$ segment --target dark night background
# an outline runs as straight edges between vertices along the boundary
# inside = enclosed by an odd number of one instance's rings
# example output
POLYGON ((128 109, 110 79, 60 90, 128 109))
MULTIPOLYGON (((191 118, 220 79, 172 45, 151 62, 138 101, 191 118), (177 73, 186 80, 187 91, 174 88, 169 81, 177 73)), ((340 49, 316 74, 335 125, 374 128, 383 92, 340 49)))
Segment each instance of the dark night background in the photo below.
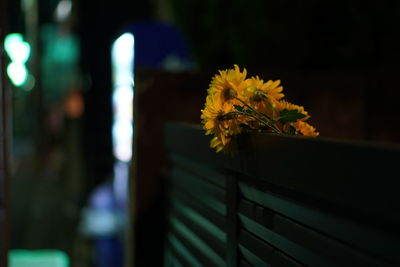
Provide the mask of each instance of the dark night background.
MULTIPOLYGON (((23 32, 34 45, 30 68, 38 74, 35 88, 30 93, 13 90, 14 140, 30 139, 32 143, 31 155, 16 153, 16 164, 13 177, 31 177, 17 179, 11 192, 15 205, 15 223, 12 228, 11 248, 41 248, 50 246, 68 251, 74 261, 83 263, 90 253, 91 241, 73 241, 74 226, 65 231, 65 236, 69 235, 68 244, 52 240, 39 242, 35 239, 47 229, 44 225, 27 239, 22 236, 29 231, 24 224, 23 205, 30 200, 22 197, 32 184, 40 183, 51 158, 52 147, 59 146, 68 157, 77 158, 77 163, 69 163, 67 159, 56 173, 61 173, 61 185, 54 183, 54 196, 70 174, 85 178, 83 182, 70 185, 74 193, 67 204, 78 210, 83 206, 93 188, 108 180, 113 170, 114 158, 112 154, 111 124, 112 120, 111 91, 112 86, 110 50, 113 41, 123 32, 127 25, 147 21, 160 21, 174 26, 186 40, 193 64, 189 72, 168 74, 163 71, 138 67, 135 78, 138 92, 149 83, 156 93, 168 90, 181 97, 173 88, 186 89, 181 105, 163 106, 162 99, 155 100, 158 93, 138 98, 144 110, 154 118, 160 113, 178 120, 200 123, 199 114, 191 116, 201 108, 209 81, 217 70, 230 68, 235 64, 247 68, 249 75, 260 75, 264 80, 278 79, 282 81, 287 99, 304 106, 312 116, 311 122, 320 131, 321 137, 374 142, 395 143, 400 142, 400 114, 399 110, 400 88, 398 81, 400 66, 400 2, 396 0, 368 1, 344 0, 331 1, 315 0, 302 1, 243 0, 142 0, 115 0, 111 1, 73 0, 72 16, 61 24, 54 21, 54 12, 59 0, 38 1, 36 25, 29 24, 30 13, 23 11, 22 2, 9 0, 7 9, 0 11, 0 15, 8 18, 8 32, 23 32), (48 97, 45 88, 46 78, 39 66, 44 58, 46 41, 38 35, 45 25, 53 25, 61 35, 67 32, 74 35, 79 41, 78 73, 79 83, 74 85, 83 97, 85 111, 80 118, 63 118, 63 131, 50 132, 45 122, 48 115, 68 97, 68 91, 48 97), (86 247, 85 253, 76 253, 77 247, 86 247)), ((146 224, 161 220, 162 208, 157 192, 143 188, 143 192, 150 192, 151 200, 144 206, 139 225, 144 232, 136 237, 144 246, 142 258, 149 257, 156 266, 162 259, 159 253, 163 244, 146 240, 146 236, 157 236, 162 229, 146 224), (152 248, 155 256, 151 257, 152 248)), ((79 218, 77 214, 69 216, 68 223, 75 226, 79 218)), ((50 228, 64 227, 61 219, 50 228)), ((135 116, 141 118, 141 108, 135 116)))
MULTIPOLYGON (((304 2, 288 1, 189 1, 172 0, 168 1, 114 1, 112 5, 88 1, 79 2, 79 22, 77 27, 82 43, 82 70, 91 74, 94 90, 88 92, 87 118, 95 117, 99 108, 103 108, 103 121, 88 119, 88 136, 96 129, 107 129, 107 114, 110 108, 106 99, 110 85, 109 56, 107 52, 111 41, 126 23, 147 20, 161 20, 175 25, 183 34, 187 41, 198 72, 214 73, 218 69, 230 68, 234 63, 247 68, 250 74, 259 74, 265 79, 281 79, 288 97, 306 101, 314 95, 322 95, 326 98, 333 97, 332 111, 328 111, 313 103, 309 109, 315 119, 314 124, 322 124, 327 131, 321 130, 321 136, 370 140, 399 141, 397 100, 400 95, 396 81, 400 59, 399 47, 400 5, 397 1, 308 1, 304 2), (347 125, 339 122, 337 116, 345 117, 348 121, 347 125), (362 124, 352 131, 351 123, 362 124), (358 122, 354 122, 353 118, 357 117, 358 122)), ((103 143, 110 139, 105 132, 97 137, 104 138, 103 143)), ((105 145, 94 148, 108 150, 109 146, 105 145)))

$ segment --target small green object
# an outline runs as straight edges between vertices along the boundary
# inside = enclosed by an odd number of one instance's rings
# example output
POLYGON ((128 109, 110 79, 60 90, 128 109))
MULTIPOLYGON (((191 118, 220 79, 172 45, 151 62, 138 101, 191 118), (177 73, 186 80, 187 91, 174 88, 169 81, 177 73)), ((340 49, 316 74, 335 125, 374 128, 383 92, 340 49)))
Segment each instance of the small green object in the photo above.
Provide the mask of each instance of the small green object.
POLYGON ((244 108, 242 106, 238 105, 234 105, 234 108, 238 111, 243 112, 244 110, 244 108))
POLYGON ((280 112, 279 122, 280 120, 282 123, 295 122, 299 119, 306 117, 305 115, 296 110, 289 110, 285 109, 280 112))
POLYGON ((59 250, 22 250, 16 249, 18 250, 9 250, 9 263, 8 267, 69 267, 69 259, 68 255, 64 252, 59 250))
POLYGON ((242 113, 246 115, 253 115, 254 113, 253 111, 242 106, 238 105, 234 105, 234 107, 237 111, 242 113))

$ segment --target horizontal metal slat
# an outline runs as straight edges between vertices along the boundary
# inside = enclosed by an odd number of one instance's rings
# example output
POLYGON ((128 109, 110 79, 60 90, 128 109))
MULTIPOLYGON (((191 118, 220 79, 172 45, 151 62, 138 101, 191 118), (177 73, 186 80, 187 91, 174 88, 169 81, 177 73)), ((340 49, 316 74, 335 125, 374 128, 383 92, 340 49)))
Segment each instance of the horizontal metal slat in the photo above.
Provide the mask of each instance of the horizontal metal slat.
POLYGON ((246 260, 241 260, 241 262, 249 261, 248 262, 252 265, 250 266, 265 267, 269 267, 273 266, 267 263, 257 256, 250 250, 243 246, 244 245, 239 244, 239 249, 241 253, 242 257, 246 260))
POLYGON ((180 254, 181 252, 176 251, 176 250, 170 242, 171 241, 167 240, 164 251, 164 266, 167 267, 173 267, 188 266, 190 265, 188 261, 180 254))
POLYGON ((189 194, 212 208, 222 215, 226 216, 226 191, 218 187, 196 177, 178 168, 173 168, 170 178, 170 185, 174 188, 178 188, 183 192, 189 194))
POLYGON ((372 227, 386 229, 399 234, 400 216, 398 205, 400 198, 396 187, 400 173, 400 165, 398 161, 400 154, 400 146, 396 144, 384 144, 357 142, 347 142, 343 140, 328 140, 321 138, 310 138, 299 136, 287 136, 264 134, 249 134, 241 139, 243 149, 240 154, 243 160, 236 170, 246 176, 284 188, 289 189, 313 199, 318 199, 323 202, 329 202, 333 206, 338 207, 337 212, 346 214, 350 217, 364 221, 372 227))
POLYGON ((173 252, 173 255, 182 260, 182 262, 189 263, 185 266, 189 266, 200 267, 203 265, 201 263, 180 240, 179 241, 173 233, 169 233, 167 238, 173 252))
POLYGON ((197 212, 189 206, 185 205, 185 204, 175 200, 171 200, 171 206, 172 212, 175 212, 188 219, 201 228, 205 230, 204 231, 208 232, 216 239, 221 243, 225 244, 227 240, 226 237, 226 233, 221 229, 215 225, 205 217, 201 214, 197 212))
POLYGON ((241 192, 244 197, 260 205, 268 208, 291 219, 307 226, 332 238, 348 244, 356 248, 366 254, 370 254, 371 257, 384 258, 390 262, 400 262, 400 244, 400 240, 371 228, 365 226, 333 215, 322 211, 318 211, 305 206, 295 201, 284 198, 275 194, 263 191, 239 181, 239 187, 241 192))
POLYGON ((311 253, 311 252, 284 238, 283 238, 275 233, 264 228, 250 220, 246 217, 241 215, 240 217, 243 228, 256 236, 261 239, 266 241, 280 249, 293 258, 309 266, 322 266, 331 267, 336 266, 331 263, 325 260, 325 261, 318 255, 311 253))
POLYGON ((195 233, 187 226, 181 221, 177 217, 169 216, 169 222, 171 229, 174 234, 197 258, 201 261, 204 266, 225 266, 225 259, 219 256, 217 252, 216 252, 195 233))
POLYGON ((171 162, 180 168, 185 170, 189 172, 194 175, 198 176, 217 186, 224 188, 226 187, 226 177, 222 173, 218 172, 207 165, 203 164, 198 161, 191 160, 190 158, 181 155, 177 153, 171 153, 169 158, 171 162))
POLYGON ((339 209, 348 214, 353 214, 356 219, 364 220, 371 226, 396 232, 399 236, 400 213, 398 208, 399 196, 396 185, 400 172, 400 166, 397 162, 400 154, 400 146, 395 144, 378 144, 319 138, 311 138, 296 136, 286 136, 263 133, 246 134, 238 137, 239 149, 240 153, 234 157, 227 157, 215 152, 209 148, 209 137, 205 136, 200 126, 175 123, 169 123, 166 127, 166 142, 168 150, 189 157, 206 165, 240 173, 286 189, 290 189, 302 194, 338 205, 339 209), (290 167, 286 164, 289 159, 290 167), (369 176, 373 179, 365 179, 369 176))
POLYGON ((189 190, 193 192, 214 198, 220 201, 225 201, 225 190, 215 185, 208 182, 208 181, 195 176, 192 174, 180 168, 175 166, 171 172, 171 179, 173 183, 181 185, 185 187, 189 190))
POLYGON ((385 263, 362 253, 344 244, 323 235, 303 225, 297 223, 268 209, 242 199, 239 205, 239 216, 245 229, 283 250, 288 253, 293 257, 310 266, 370 266, 385 266, 385 263))
POLYGON ((221 208, 215 205, 214 206, 214 201, 208 201, 208 199, 198 197, 182 191, 178 188, 171 188, 168 192, 171 201, 178 201, 189 207, 201 215, 216 226, 223 232, 226 232, 226 218, 221 214, 225 212, 225 207, 221 208))
POLYGON ((287 267, 296 266, 305 266, 302 264, 297 262, 289 257, 281 251, 276 248, 272 246, 268 243, 260 239, 248 232, 244 230, 240 230, 239 235, 239 242, 240 248, 246 260, 256 266, 283 266, 287 267), (246 257, 245 255, 249 256, 251 257, 246 257))
MULTIPOLYGON (((186 250, 183 254, 178 250, 177 252, 186 257, 188 264, 185 266, 209 266, 216 267, 218 266, 207 257, 200 250, 189 241, 179 232, 174 229, 171 233, 172 236, 179 242, 178 244, 180 245, 180 249, 184 248, 186 250), (187 255, 189 255, 192 257, 187 257, 187 255)), ((176 249, 178 249, 178 246, 176 246, 176 249)))
POLYGON ((209 228, 205 225, 192 220, 190 217, 185 215, 185 213, 182 213, 182 210, 174 209, 170 214, 170 216, 177 218, 180 222, 184 224, 189 230, 196 234, 197 237, 206 244, 209 248, 217 253, 221 258, 225 258, 226 244, 226 240, 222 241, 218 239, 218 233, 213 232, 213 228, 209 228))

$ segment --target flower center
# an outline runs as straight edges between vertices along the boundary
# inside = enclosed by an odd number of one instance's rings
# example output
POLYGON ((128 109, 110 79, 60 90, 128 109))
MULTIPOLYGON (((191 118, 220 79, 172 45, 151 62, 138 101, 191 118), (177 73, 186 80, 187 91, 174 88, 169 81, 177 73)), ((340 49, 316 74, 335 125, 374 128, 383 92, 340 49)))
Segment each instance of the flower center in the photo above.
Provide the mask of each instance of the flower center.
POLYGON ((222 94, 225 101, 235 98, 237 96, 237 92, 231 88, 225 88, 222 94))
POLYGON ((253 101, 257 102, 265 100, 267 98, 266 94, 262 91, 260 90, 256 90, 253 95, 253 97, 252 95, 253 101))
POLYGON ((217 120, 220 121, 226 120, 225 119, 225 113, 223 111, 219 111, 217 116, 217 120))

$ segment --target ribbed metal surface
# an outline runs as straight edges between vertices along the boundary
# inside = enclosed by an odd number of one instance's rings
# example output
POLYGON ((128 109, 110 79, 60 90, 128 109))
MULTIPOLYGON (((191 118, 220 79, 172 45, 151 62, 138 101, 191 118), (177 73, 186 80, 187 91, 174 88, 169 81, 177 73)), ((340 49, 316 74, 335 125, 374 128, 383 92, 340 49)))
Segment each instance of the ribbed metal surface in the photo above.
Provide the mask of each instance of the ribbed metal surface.
POLYGON ((171 266, 226 266, 226 244, 227 240, 226 233, 226 193, 224 176, 214 170, 198 164, 194 161, 174 155, 171 159, 171 170, 167 187, 168 201, 167 205, 168 219, 167 225, 168 231, 168 241, 166 245, 169 254, 166 260, 166 265, 171 266))
POLYGON ((199 128, 185 125, 169 125, 166 141, 169 154, 170 170, 167 186, 167 219, 166 266, 319 266, 400 266, 400 239, 397 225, 400 209, 391 202, 400 203, 400 197, 394 193, 396 177, 400 177, 399 168, 393 165, 393 156, 400 156, 400 149, 314 139, 292 138, 267 135, 250 135, 241 140, 243 149, 236 157, 228 157, 215 153, 207 147, 207 139, 199 128), (292 160, 286 156, 300 151, 308 161, 293 158, 295 168, 289 164, 292 160), (367 179, 369 172, 376 174, 379 168, 384 170, 378 180, 369 180, 364 183, 362 178, 367 179), (321 164, 302 166, 303 162, 314 161, 321 164), (371 162, 372 157, 380 167, 365 162, 371 162), (328 166, 335 167, 334 174, 328 166), (370 205, 371 209, 361 204, 370 205), (328 162, 323 161, 325 155, 328 162), (302 173, 297 175, 300 168, 302 173), (307 168, 313 171, 306 172, 307 168))
POLYGON ((287 199, 281 196, 268 192, 264 192, 259 189, 244 182, 239 182, 240 193, 245 197, 240 201, 239 214, 243 227, 259 237, 272 244, 309 266, 341 266, 345 265, 354 266, 390 266, 390 261, 395 262, 398 257, 395 252, 399 247, 399 240, 392 236, 371 228, 317 209, 311 208, 292 199, 287 199))

